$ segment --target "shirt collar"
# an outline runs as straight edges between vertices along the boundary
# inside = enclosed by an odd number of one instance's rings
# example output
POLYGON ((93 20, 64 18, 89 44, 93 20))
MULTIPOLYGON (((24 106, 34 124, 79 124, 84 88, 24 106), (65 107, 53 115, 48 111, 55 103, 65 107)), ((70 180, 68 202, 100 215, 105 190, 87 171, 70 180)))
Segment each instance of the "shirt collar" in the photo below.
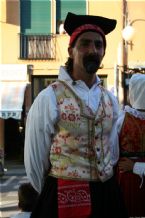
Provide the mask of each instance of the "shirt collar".
MULTIPOLYGON (((66 70, 64 66, 61 66, 59 72, 58 80, 59 79, 60 80, 64 80, 71 83, 74 81, 72 79, 66 70)), ((98 76, 97 74, 96 77, 96 83, 92 86, 96 85, 94 86, 98 85, 97 86, 102 83, 101 82, 101 81, 99 77, 98 76)), ((76 82, 76 84, 84 81, 78 80, 74 82, 76 82)))

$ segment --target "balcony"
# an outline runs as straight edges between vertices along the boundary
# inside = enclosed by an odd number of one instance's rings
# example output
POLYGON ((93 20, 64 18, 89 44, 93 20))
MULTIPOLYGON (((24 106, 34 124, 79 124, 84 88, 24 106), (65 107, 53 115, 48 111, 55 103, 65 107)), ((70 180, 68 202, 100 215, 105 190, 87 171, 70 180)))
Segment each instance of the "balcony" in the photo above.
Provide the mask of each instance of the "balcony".
POLYGON ((20 59, 31 60, 48 60, 55 59, 56 57, 56 35, 38 35, 34 34, 28 35, 24 34, 20 34, 20 59))

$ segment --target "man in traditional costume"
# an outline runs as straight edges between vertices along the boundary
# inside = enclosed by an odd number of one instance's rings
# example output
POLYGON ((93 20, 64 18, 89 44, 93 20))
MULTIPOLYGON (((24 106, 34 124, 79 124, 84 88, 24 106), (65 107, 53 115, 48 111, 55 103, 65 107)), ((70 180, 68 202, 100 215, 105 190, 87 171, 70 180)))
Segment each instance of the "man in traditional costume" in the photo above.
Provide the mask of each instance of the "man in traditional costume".
POLYGON ((121 113, 118 119, 118 126, 120 149, 120 161, 119 159, 117 174, 119 183, 123 192, 124 198, 128 211, 129 217, 145 217, 145 184, 143 180, 145 175, 145 74, 135 73, 131 78, 129 84, 129 92, 130 106, 125 106, 125 109, 121 113))
POLYGON ((37 191, 41 193, 36 210, 32 213, 31 218, 37 217, 46 218, 108 218, 123 218, 127 217, 118 187, 113 174, 113 168, 117 161, 119 156, 119 151, 117 141, 117 132, 114 127, 118 116, 118 104, 115 97, 111 93, 101 86, 101 82, 96 73, 99 68, 105 53, 106 45, 106 39, 105 35, 111 32, 116 27, 116 20, 102 17, 85 15, 76 15, 69 12, 64 23, 64 29, 70 36, 70 40, 68 50, 69 58, 65 65, 60 67, 58 79, 56 82, 50 85, 37 96, 28 114, 26 129, 25 150, 25 163, 27 175, 30 181, 37 191))

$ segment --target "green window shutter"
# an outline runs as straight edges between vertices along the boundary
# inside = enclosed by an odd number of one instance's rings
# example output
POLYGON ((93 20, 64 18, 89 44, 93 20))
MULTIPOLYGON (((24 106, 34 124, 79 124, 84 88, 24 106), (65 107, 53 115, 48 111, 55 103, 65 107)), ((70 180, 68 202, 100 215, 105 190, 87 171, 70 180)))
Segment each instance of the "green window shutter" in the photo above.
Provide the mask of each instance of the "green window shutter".
POLYGON ((56 0, 56 12, 57 28, 58 28, 60 23, 62 22, 60 21, 64 21, 66 16, 68 12, 71 12, 77 14, 84 14, 85 16, 86 12, 86 0, 56 0))
POLYGON ((51 32, 51 1, 49 0, 22 0, 20 1, 21 23, 21 33, 26 34, 50 34, 51 32))

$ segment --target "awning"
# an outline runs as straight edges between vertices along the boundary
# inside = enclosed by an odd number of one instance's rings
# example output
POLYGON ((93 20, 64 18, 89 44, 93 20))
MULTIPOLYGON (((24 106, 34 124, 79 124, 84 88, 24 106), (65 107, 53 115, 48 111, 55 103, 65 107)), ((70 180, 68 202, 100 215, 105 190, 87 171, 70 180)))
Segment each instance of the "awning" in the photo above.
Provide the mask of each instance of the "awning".
POLYGON ((27 82, 17 81, 11 81, 13 82, 8 81, 2 82, 1 80, 0 85, 0 118, 5 119, 12 118, 17 119, 21 119, 22 107, 23 106, 25 90, 27 85, 27 82))

